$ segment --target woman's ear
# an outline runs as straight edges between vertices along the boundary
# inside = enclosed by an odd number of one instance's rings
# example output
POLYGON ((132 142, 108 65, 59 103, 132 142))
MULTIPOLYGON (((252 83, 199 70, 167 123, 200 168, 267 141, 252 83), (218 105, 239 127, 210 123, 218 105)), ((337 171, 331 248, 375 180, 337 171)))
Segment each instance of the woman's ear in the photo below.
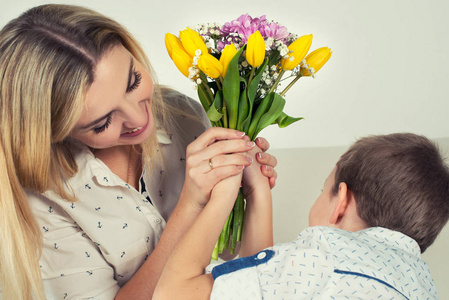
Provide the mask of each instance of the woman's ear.
POLYGON ((341 219, 345 214, 347 210, 350 198, 352 195, 348 190, 346 183, 342 182, 339 185, 338 192, 333 201, 335 201, 333 210, 329 220, 329 223, 333 225, 337 225, 341 219))

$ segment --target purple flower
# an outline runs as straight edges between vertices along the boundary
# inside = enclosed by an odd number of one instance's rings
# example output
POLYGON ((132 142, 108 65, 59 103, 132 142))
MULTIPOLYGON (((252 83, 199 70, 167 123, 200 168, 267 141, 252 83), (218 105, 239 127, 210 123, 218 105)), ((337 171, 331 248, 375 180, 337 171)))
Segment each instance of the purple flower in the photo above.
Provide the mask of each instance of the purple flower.
POLYGON ((217 46, 220 51, 228 44, 233 43, 237 45, 242 46, 246 43, 250 35, 259 30, 264 39, 271 38, 278 40, 285 40, 289 34, 285 26, 281 26, 276 22, 269 23, 264 15, 258 18, 253 18, 248 14, 244 14, 237 19, 226 23, 221 27, 222 39, 217 42, 217 46))
POLYGON ((267 24, 262 27, 262 25, 259 29, 259 30, 264 38, 270 38, 270 37, 276 40, 283 40, 287 38, 289 34, 286 27, 285 27, 273 22, 274 23, 267 24))

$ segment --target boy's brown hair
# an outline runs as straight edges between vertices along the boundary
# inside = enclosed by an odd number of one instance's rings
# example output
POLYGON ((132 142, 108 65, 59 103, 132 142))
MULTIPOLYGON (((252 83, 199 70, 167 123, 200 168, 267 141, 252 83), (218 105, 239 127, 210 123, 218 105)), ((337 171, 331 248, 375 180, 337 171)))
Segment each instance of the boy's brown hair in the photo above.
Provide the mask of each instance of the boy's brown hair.
POLYGON ((355 143, 342 155, 337 164, 333 194, 337 193, 339 183, 345 182, 356 199, 358 214, 366 223, 370 227, 379 226, 398 231, 416 240, 423 252, 432 244, 449 218, 449 169, 435 144, 425 137, 409 133, 399 133, 387 135, 373 136, 360 139, 355 143))

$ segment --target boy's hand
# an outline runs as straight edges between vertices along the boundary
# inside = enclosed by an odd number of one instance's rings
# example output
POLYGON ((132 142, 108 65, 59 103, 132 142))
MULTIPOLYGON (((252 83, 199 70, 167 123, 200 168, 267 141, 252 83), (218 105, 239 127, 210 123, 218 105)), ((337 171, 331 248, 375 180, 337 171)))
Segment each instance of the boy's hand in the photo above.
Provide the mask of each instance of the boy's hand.
POLYGON ((258 137, 255 141, 256 145, 262 150, 256 154, 256 161, 262 165, 261 170, 263 175, 269 178, 270 189, 274 188, 277 177, 277 173, 274 168, 276 167, 277 163, 277 158, 272 155, 266 153, 270 146, 268 141, 264 138, 258 137))
POLYGON ((258 162, 257 158, 262 152, 266 160, 267 154, 263 153, 260 148, 256 146, 254 149, 250 150, 247 155, 253 160, 250 166, 246 167, 243 173, 243 191, 244 195, 247 200, 251 201, 253 194, 256 189, 261 189, 266 187, 271 188, 270 181, 272 177, 266 176, 267 170, 272 174, 276 175, 274 170, 270 167, 265 166, 267 165, 262 165, 258 162))

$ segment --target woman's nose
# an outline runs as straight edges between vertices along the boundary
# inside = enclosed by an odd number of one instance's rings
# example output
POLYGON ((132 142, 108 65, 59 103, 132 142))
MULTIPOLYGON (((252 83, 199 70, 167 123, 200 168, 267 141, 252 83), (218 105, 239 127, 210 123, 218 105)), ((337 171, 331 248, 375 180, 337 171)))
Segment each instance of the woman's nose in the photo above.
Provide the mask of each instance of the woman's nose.
POLYGON ((140 102, 134 101, 126 101, 122 107, 123 119, 124 120, 123 125, 127 128, 133 128, 140 127, 145 125, 147 121, 147 110, 144 101, 140 102))

